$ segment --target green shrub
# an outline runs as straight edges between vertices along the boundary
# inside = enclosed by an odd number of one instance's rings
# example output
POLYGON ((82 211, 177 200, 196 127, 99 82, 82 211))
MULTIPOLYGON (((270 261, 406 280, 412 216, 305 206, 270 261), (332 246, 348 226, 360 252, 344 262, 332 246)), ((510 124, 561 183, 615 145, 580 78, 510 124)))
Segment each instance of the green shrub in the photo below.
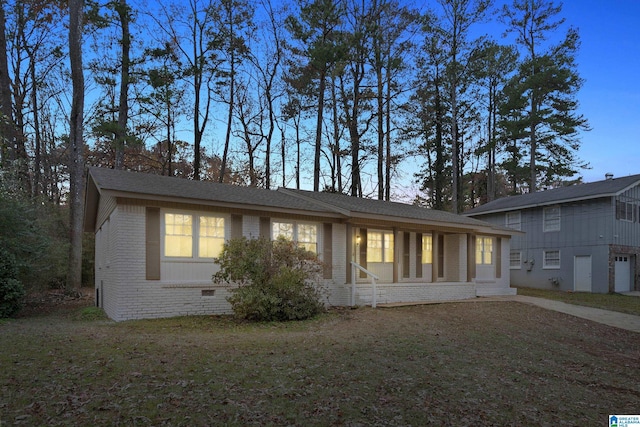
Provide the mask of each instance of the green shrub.
POLYGON ((18 270, 16 261, 14 256, 3 248, 0 248, 0 318, 10 317, 16 313, 22 308, 24 303, 25 291, 22 284, 16 277, 18 270))
POLYGON ((231 289, 231 295, 228 299, 237 317, 259 321, 273 321, 300 320, 312 317, 324 310, 321 276, 322 266, 316 255, 299 247, 292 242, 282 239, 271 241, 265 238, 255 239, 240 238, 228 241, 224 246, 221 256, 216 260, 222 269, 213 276, 214 283, 236 284, 237 288, 231 289))

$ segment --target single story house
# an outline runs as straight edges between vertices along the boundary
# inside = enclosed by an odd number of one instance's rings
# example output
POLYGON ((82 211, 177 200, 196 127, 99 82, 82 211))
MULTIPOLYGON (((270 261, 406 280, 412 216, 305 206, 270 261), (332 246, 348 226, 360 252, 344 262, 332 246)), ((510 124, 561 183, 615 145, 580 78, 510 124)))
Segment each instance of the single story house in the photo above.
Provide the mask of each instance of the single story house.
POLYGON ((273 238, 283 235, 317 253, 324 266, 323 276, 329 291, 327 304, 339 306, 438 300, 453 300, 516 293, 510 288, 508 260, 512 230, 472 218, 405 204, 351 197, 346 195, 286 189, 268 190, 101 168, 92 168, 88 171, 84 229, 95 234, 95 281, 96 303, 114 320, 205 314, 230 313, 229 286, 216 286, 211 279, 218 267, 214 260, 227 239, 244 236, 249 238, 263 236, 273 238))
POLYGON ((512 285, 519 286, 599 293, 618 292, 622 293, 640 289, 640 175, 614 178, 609 173, 604 180, 498 199, 470 210, 464 215, 525 232, 512 238, 508 261, 512 285))

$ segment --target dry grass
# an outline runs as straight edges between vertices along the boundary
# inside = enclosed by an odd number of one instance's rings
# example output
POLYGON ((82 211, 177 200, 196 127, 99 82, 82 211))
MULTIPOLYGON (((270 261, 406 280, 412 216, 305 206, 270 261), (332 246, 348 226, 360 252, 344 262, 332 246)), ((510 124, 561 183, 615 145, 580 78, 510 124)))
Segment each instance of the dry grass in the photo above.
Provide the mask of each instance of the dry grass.
POLYGON ((518 294, 523 295, 550 299, 572 304, 592 307, 621 312, 636 315, 640 315, 640 297, 617 294, 598 294, 578 292, 569 292, 563 291, 528 288, 518 288, 518 294))
POLYGON ((239 323, 226 317, 193 317, 117 323, 77 315, 79 308, 0 323, 0 425, 324 425, 469 425, 603 425, 608 414, 639 412, 640 335, 515 302, 479 302, 384 309, 337 310, 307 322, 260 324, 239 323))

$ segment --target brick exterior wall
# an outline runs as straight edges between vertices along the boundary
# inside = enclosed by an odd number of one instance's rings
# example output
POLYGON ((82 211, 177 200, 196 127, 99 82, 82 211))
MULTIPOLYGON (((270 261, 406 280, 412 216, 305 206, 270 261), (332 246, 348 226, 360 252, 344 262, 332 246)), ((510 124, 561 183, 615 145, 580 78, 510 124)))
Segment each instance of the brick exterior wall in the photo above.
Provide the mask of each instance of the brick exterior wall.
MULTIPOLYGON (((146 209, 143 204, 118 204, 96 234, 96 254, 99 259, 96 263, 96 288, 100 294, 100 303, 109 317, 117 321, 132 319, 232 313, 226 298, 229 294, 229 287, 212 284, 211 277, 214 266, 206 263, 187 262, 177 263, 162 261, 162 274, 160 280, 146 280, 146 256, 145 231, 146 209)), ((447 274, 460 277, 447 278, 447 282, 427 283, 432 276, 406 282, 377 284, 377 303, 388 303, 414 301, 438 301, 467 299, 482 295, 510 293, 508 277, 508 263, 503 262, 503 278, 489 283, 478 284, 466 281, 467 260, 466 235, 456 235, 450 238, 450 251, 460 251, 460 255, 446 254, 458 260, 447 265, 447 274)), ((332 228, 332 278, 325 281, 329 293, 327 303, 333 306, 351 306, 352 285, 346 282, 350 259, 347 249, 347 224, 333 223, 332 228)), ((256 238, 260 233, 260 217, 244 215, 242 225, 243 236, 256 238)), ((371 304, 372 290, 370 282, 356 284, 356 305, 371 304)), ((509 246, 507 241, 503 246, 503 259, 508 257, 509 246)), ((411 265, 412 271, 416 268, 413 260, 411 265)))
POLYGON ((608 270, 608 284, 609 292, 615 292, 615 255, 629 255, 634 262, 631 264, 632 274, 631 290, 636 291, 640 290, 640 248, 635 246, 613 245, 609 245, 608 270))

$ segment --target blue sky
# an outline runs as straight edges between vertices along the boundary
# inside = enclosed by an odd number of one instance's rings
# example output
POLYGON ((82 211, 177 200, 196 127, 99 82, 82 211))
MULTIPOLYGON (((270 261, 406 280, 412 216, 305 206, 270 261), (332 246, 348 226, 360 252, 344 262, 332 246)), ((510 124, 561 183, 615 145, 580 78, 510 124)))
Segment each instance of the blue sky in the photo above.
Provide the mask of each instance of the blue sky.
MULTIPOLYGON (((581 146, 577 156, 592 167, 578 172, 586 183, 605 179, 605 173, 612 173, 616 178, 640 173, 640 0, 565 0, 560 17, 565 18, 565 23, 550 40, 556 44, 566 33, 566 29, 571 25, 579 30, 581 44, 577 57, 578 71, 585 84, 578 94, 579 112, 588 120, 592 130, 580 134, 581 146)), ((488 24, 480 24, 471 30, 478 35, 486 33, 501 43, 513 43, 512 39, 499 39, 505 27, 495 16, 488 24)), ((418 191, 417 186, 406 172, 402 184, 395 189, 398 199, 411 199, 418 191)), ((422 8, 429 7, 437 11, 439 6, 435 1, 427 1, 422 8)), ((513 0, 495 0, 496 9, 503 4, 511 4, 513 0)), ((420 9, 420 0, 412 3, 420 9)))
POLYGON ((579 72, 585 83, 578 96, 581 113, 589 120, 592 130, 583 134, 580 157, 591 164, 592 169, 586 170, 582 174, 586 182, 603 179, 605 173, 610 172, 619 177, 640 173, 640 32, 638 24, 640 17, 640 0, 573 0, 564 2, 563 13, 568 23, 579 29, 582 44, 578 57, 579 72))
MULTIPOLYGON (((578 157, 592 167, 580 172, 585 182, 603 180, 606 173, 612 173, 617 177, 640 174, 640 28, 640 0, 566 0, 562 2, 554 0, 554 4, 562 4, 561 16, 567 20, 550 41, 556 43, 566 34, 566 29, 571 25, 579 30, 581 45, 577 56, 578 72, 584 80, 584 84, 577 97, 579 104, 579 112, 588 120, 592 130, 581 134, 581 146, 578 157)), ((494 18, 487 31, 495 38, 499 38, 505 26, 494 18)), ((513 0, 495 0, 495 5, 511 4, 513 0)))

